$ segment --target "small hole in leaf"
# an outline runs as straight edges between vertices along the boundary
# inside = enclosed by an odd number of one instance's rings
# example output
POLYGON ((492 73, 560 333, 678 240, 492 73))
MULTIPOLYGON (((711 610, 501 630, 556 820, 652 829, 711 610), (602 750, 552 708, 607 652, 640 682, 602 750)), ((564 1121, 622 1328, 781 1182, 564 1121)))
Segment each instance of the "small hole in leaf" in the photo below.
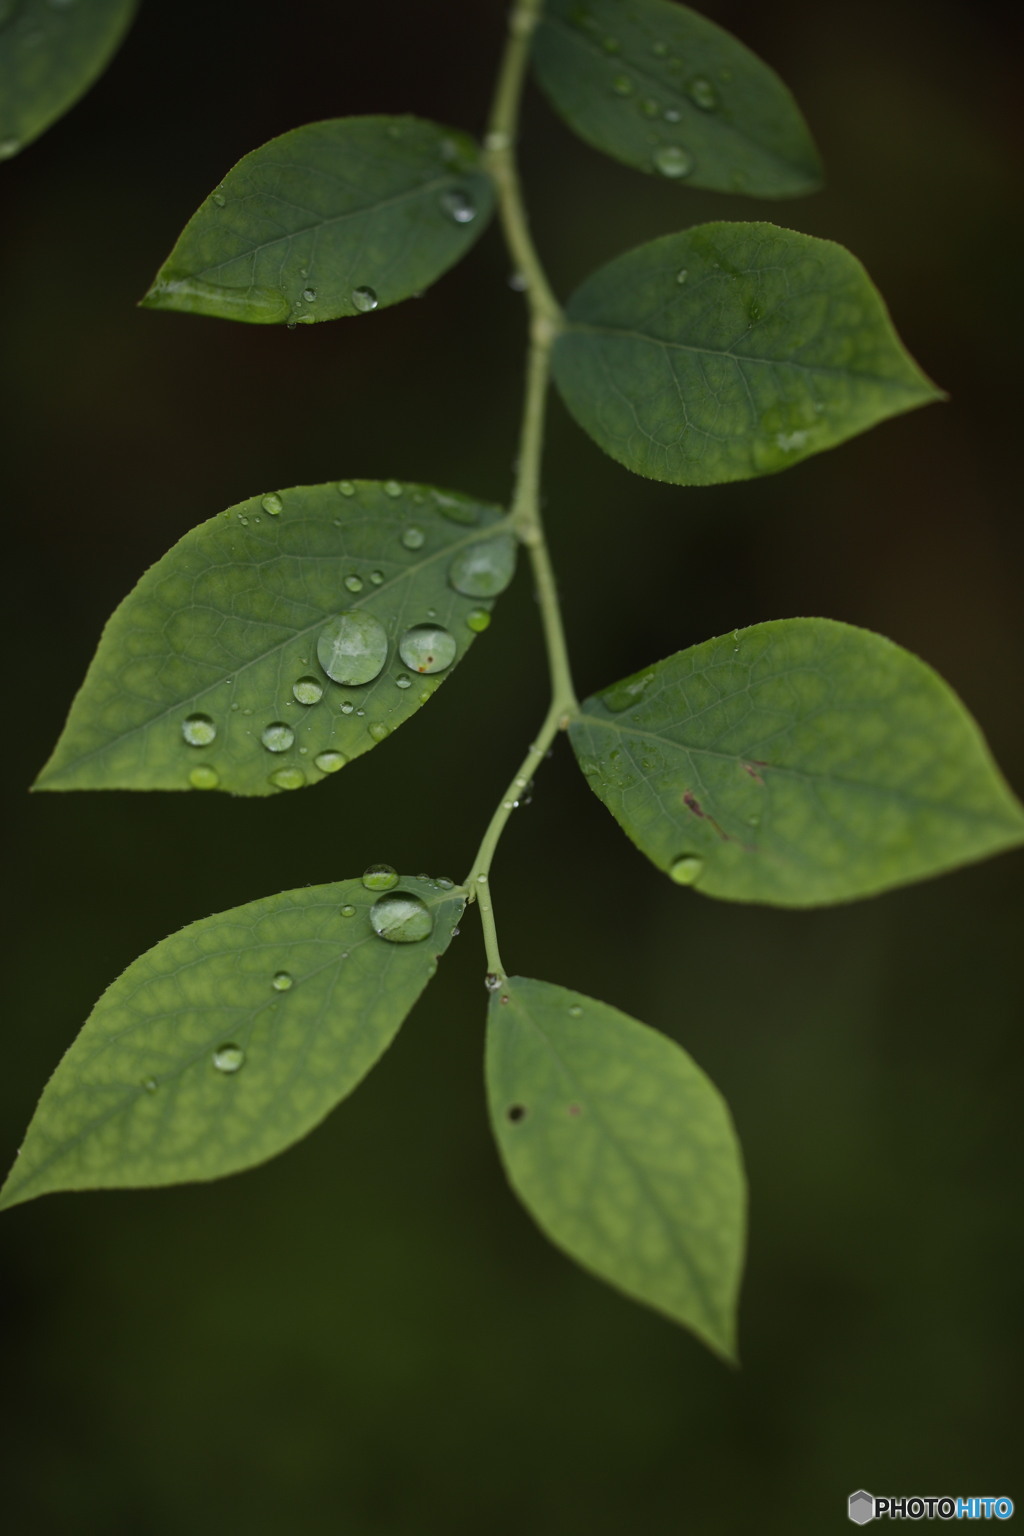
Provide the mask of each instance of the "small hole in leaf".
POLYGON ((509 1107, 507 1114, 507 1118, 513 1122, 517 1122, 523 1119, 526 1113, 525 1106, 517 1104, 509 1107))

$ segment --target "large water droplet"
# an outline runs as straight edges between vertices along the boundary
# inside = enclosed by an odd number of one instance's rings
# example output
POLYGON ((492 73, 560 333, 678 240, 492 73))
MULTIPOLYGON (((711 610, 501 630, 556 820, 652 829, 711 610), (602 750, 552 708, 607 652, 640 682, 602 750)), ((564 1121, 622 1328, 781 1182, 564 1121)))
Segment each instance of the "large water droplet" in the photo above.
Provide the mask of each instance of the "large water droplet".
POLYGON ((475 608, 466 617, 466 626, 476 633, 481 633, 489 627, 491 620, 491 614, 487 609, 475 608))
POLYGON ((219 784, 219 775, 213 767, 204 765, 192 769, 189 776, 190 785, 197 790, 211 790, 217 788, 219 784))
POLYGON ((320 664, 332 681, 351 686, 368 683, 380 674, 387 659, 388 641, 385 627, 367 612, 346 612, 329 621, 321 631, 317 641, 317 653, 320 664))
POLYGON ((490 539, 471 544, 456 554, 448 568, 448 581, 458 592, 471 597, 494 597, 506 589, 514 574, 516 559, 516 541, 511 534, 500 534, 490 539))
POLYGON ((370 286, 361 286, 352 290, 351 299, 357 311, 366 313, 375 310, 378 306, 379 301, 376 293, 370 286))
POLYGON ((344 754, 336 750, 331 749, 320 753, 314 759, 315 765, 320 771, 329 774, 339 771, 345 764, 347 759, 344 754))
POLYGON ((213 720, 208 715, 197 713, 186 718, 182 724, 182 734, 186 743, 192 746, 206 746, 213 742, 217 734, 217 729, 213 720))
POLYGON ((321 700, 324 690, 322 684, 315 678, 311 676, 305 676, 298 679, 292 686, 292 693, 298 703, 308 706, 316 704, 321 700))
POLYGON ((380 897, 371 908, 370 917, 371 925, 378 936, 390 942, 403 943, 419 942, 431 934, 433 927, 433 916, 421 898, 414 894, 396 891, 380 897))
POLYGON ((454 637, 440 625, 422 624, 407 630, 399 642, 399 653, 404 664, 411 669, 421 674, 433 674, 446 670, 456 657, 457 647, 454 637))
POLYGON ((363 872, 362 883, 366 889, 374 891, 386 891, 391 889, 398 883, 399 877, 395 869, 387 863, 372 864, 363 872))
POLYGON ((215 1069, 224 1074, 232 1074, 238 1072, 245 1062, 245 1051, 237 1045, 232 1043, 224 1043, 213 1052, 212 1063, 215 1069))
POLYGON ((283 722, 273 722, 265 727, 261 734, 261 742, 267 750, 276 753, 286 751, 294 744, 295 734, 291 727, 283 722))
POLYGON ((719 103, 718 93, 712 82, 704 77, 694 77, 687 86, 687 92, 691 100, 704 111, 712 111, 716 109, 719 103))
POLYGON ((293 985, 293 978, 289 972, 281 970, 275 973, 272 979, 272 987, 278 991, 285 991, 290 989, 293 985))
POLYGON ((305 772, 297 767, 282 767, 270 774, 268 781, 277 788, 284 790, 296 790, 302 788, 306 782, 305 772))
POLYGON ((440 204, 443 211, 452 221, 458 224, 468 224, 475 219, 477 212, 476 204, 468 193, 459 189, 449 189, 440 196, 440 204))
POLYGON ((678 146, 668 145, 657 148, 653 155, 653 162, 658 172, 670 179, 677 179, 687 176, 693 170, 693 160, 687 151, 678 146))
POLYGON ((270 515, 279 515, 283 508, 283 502, 280 496, 274 493, 263 496, 261 504, 264 510, 270 515))
POLYGON ((696 855, 684 855, 674 861, 669 871, 670 877, 677 883, 684 885, 691 885, 696 883, 702 873, 704 865, 703 859, 696 855))

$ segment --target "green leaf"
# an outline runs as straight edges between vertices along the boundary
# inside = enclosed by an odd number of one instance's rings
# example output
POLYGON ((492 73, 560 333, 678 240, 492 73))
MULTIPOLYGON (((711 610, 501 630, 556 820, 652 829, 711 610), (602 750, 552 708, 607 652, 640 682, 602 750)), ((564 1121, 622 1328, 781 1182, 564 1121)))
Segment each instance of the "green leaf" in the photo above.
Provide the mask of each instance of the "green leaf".
POLYGON ((789 906, 806 906, 856 899, 953 868, 1024 843, 1024 812, 1002 779, 976 724, 947 684, 922 661, 879 635, 827 619, 792 619, 759 624, 684 650, 587 700, 570 730, 574 750, 592 787, 633 841, 660 869, 711 896, 789 906))
POLYGON ((555 341, 553 362, 556 385, 579 424, 609 454, 637 474, 672 483, 699 485, 740 480, 782 469, 860 433, 880 421, 942 397, 901 345, 880 296, 860 264, 848 251, 833 243, 757 222, 708 224, 653 241, 610 262, 585 281, 567 305, 568 328, 555 341))
POLYGON ((0 1196, 1 1207, 59 1190, 146 1186, 213 1179, 263 1162, 304 1136, 359 1083, 383 1053, 434 972, 464 905, 464 892, 423 876, 403 879, 384 895, 355 880, 285 892, 195 922, 138 958, 101 998, 43 1092, 22 1148, 0 1196), (420 911, 419 939, 391 943, 377 936, 374 903, 391 902, 401 893, 420 911))
POLYGON ((463 133, 418 118, 373 116, 338 119, 307 125, 281 135, 244 157, 193 215, 142 303, 149 307, 257 323, 309 324, 387 307, 422 291, 462 258, 486 226, 493 208, 493 186, 479 165, 477 145, 463 133))
POLYGON ((490 997, 486 1066, 491 1121, 508 1177, 517 1195, 548 1237, 587 1269, 687 1327, 719 1354, 735 1359, 735 1308, 744 1257, 745 1189, 739 1145, 726 1104, 710 1081, 678 1045, 608 1005, 545 982, 515 977, 490 997))
POLYGON ((0 0, 0 160, 12 158, 71 108, 99 77, 120 45, 136 9, 136 0, 39 0, 0 0))
POLYGON ((252 497, 192 530, 147 573, 111 617, 60 740, 34 787, 49 790, 115 788, 152 789, 218 788, 236 794, 263 795, 320 781, 379 743, 429 699, 488 623, 494 598, 513 574, 517 545, 500 523, 500 509, 430 487, 371 481, 344 481, 252 497))
POLYGON ((575 0, 548 0, 533 43, 533 66, 538 79, 557 111, 583 140, 632 167, 692 186, 766 197, 781 197, 807 193, 821 184, 821 165, 808 128, 789 90, 767 65, 726 31, 688 8, 660 0, 589 0, 585 8, 575 0))

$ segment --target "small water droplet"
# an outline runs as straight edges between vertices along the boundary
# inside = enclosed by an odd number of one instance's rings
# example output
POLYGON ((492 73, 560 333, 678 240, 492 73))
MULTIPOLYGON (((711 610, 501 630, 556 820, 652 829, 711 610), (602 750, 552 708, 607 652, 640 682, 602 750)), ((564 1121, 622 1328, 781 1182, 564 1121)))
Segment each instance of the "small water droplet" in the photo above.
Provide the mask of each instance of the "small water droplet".
POLYGON ((345 577, 344 584, 347 590, 353 593, 357 593, 363 590, 364 583, 361 577, 354 573, 345 577))
POLYGON ((404 690, 410 688, 412 680, 408 675, 403 673, 398 675, 395 681, 397 687, 404 690))
POLYGON ((664 121, 673 124, 679 123, 682 115, 679 110, 673 107, 665 108, 663 115, 664 121))
POLYGON ((272 987, 278 991, 285 991, 290 989, 293 985, 293 978, 289 972, 283 970, 275 973, 272 979, 272 987))
POLYGON ((318 754, 314 759, 315 765, 321 772, 330 774, 339 771, 345 764, 347 760, 344 754, 336 750, 327 750, 318 754))
POLYGON ((305 676, 298 679, 292 686, 292 692, 296 701, 306 706, 314 705, 321 700, 324 690, 322 684, 315 678, 311 676, 305 676))
POLYGON ((676 274, 676 283, 682 285, 686 283, 688 279, 688 269, 684 268, 680 268, 676 274))
POLYGON ((210 716, 200 713, 196 713, 186 718, 182 723, 182 734, 186 743, 192 746, 206 746, 213 742, 217 734, 217 727, 210 716))
POLYGON ((704 861, 701 857, 694 855, 684 855, 674 861, 669 871, 670 877, 677 883, 684 885, 691 885, 696 883, 702 873, 704 861))
POLYGON ((489 627, 491 620, 491 614, 487 609, 475 608, 467 615, 465 621, 468 628, 475 633, 481 633, 489 627))
POLYGON ((342 480, 338 482, 338 490, 344 497, 351 497, 355 494, 356 488, 353 482, 349 480, 342 480))
POLYGON ((612 83, 612 89, 618 95, 623 96, 627 96, 632 94, 634 90, 634 81, 627 75, 620 75, 615 77, 612 83))
POLYGON ((610 54, 614 54, 620 51, 621 46, 619 40, 614 37, 609 35, 602 38, 602 46, 605 52, 610 54))
POLYGON ((581 1017, 583 1011, 581 1006, 577 1005, 571 1005, 568 1010, 569 1016, 575 1019, 581 1017))
POLYGON ((271 774, 268 781, 277 788, 290 791, 302 788, 307 783, 304 771, 297 767, 281 767, 271 774))
POLYGON ((371 864, 363 873, 362 882, 366 889, 374 891, 386 891, 391 889, 398 883, 399 877, 396 870, 387 863, 371 864))
POLYGON ((278 515, 283 509, 283 502, 280 496, 275 493, 263 496, 261 504, 264 510, 270 515, 278 515))
POLYGON ((156 1080, 152 1078, 147 1078, 142 1080, 141 1085, 146 1092, 151 1094, 156 1092, 158 1086, 156 1080))
POLYGON ((476 883, 483 885, 487 883, 488 877, 486 873, 482 873, 476 876, 476 883))
POLYGON ((370 910, 371 925, 377 936, 390 942, 405 943, 419 942, 428 937, 433 930, 433 916, 421 898, 411 893, 394 891, 379 898, 370 910))
POLYGON ((365 313, 375 310, 378 306, 379 301, 376 293, 370 286, 361 286, 352 290, 351 298, 353 304, 357 311, 365 313))
POLYGON ((502 984, 502 978, 497 973, 487 973, 484 980, 485 988, 489 991, 496 991, 500 989, 502 984))
POLYGON ((317 642, 317 657, 324 671, 333 681, 350 686, 362 685, 375 679, 384 667, 388 652, 388 637, 383 625, 368 612, 345 612, 328 622, 320 632, 317 642))
POLYGON ((513 291, 521 293, 526 291, 528 287, 528 280, 525 274, 520 271, 512 271, 507 278, 507 284, 513 291))
POLYGON ((317 297, 316 290, 308 286, 303 292, 302 296, 304 301, 311 304, 315 302, 317 297))
POLYGON ((396 499, 402 497, 402 485, 396 480, 390 479, 384 482, 383 487, 384 492, 389 498, 396 499))
POLYGON ((421 548, 425 541, 425 536, 422 530, 417 527, 409 527, 404 530, 401 540, 404 547, 410 550, 417 550, 421 548))
POLYGON ((492 538, 471 544, 457 553, 448 567, 448 580, 454 589, 466 596, 482 598, 495 596, 504 591, 511 581, 515 568, 517 550, 515 538, 509 534, 500 534, 492 538))
POLYGON ((212 195, 212 200, 218 208, 222 208, 226 205, 226 197, 221 192, 214 192, 212 195))
POLYGON ((356 907, 351 904, 344 904, 340 910, 342 917, 346 918, 350 918, 356 914, 356 907))
POLYGON ((390 730, 388 726, 382 722, 377 721, 370 724, 368 728, 368 732, 373 740, 378 743, 384 740, 390 734, 390 730))
POLYGON ((350 702, 346 701, 340 705, 340 712, 345 715, 350 715, 354 709, 354 705, 350 702))
POLYGON ((461 225, 471 223, 477 215, 477 207, 471 196, 465 191, 458 189, 450 189, 442 193, 439 201, 443 212, 454 222, 461 225))
POLYGON ((399 643, 399 655, 406 666, 419 674, 433 674, 446 670, 456 658, 457 646, 454 637, 443 627, 432 624, 421 624, 413 627, 405 632, 399 643))
POLYGON ((654 165, 659 173, 670 179, 677 179, 689 175, 693 168, 693 160, 686 150, 674 145, 664 145, 656 149, 653 156, 654 165))
POLYGON ((378 586, 384 583, 384 573, 379 570, 375 570, 370 573, 370 580, 373 585, 378 586))
POLYGON ((0 138, 0 160, 5 160, 12 157, 18 153, 21 148, 21 141, 15 137, 0 138))
POLYGON ((219 785, 219 776, 216 770, 210 766, 204 765, 192 769, 189 775, 189 781, 192 787, 198 790, 213 790, 219 785))
POLYGON ((435 884, 440 888, 444 890, 449 890, 454 888, 455 881, 448 877, 443 876, 435 878, 435 884))
POLYGON ((295 734, 291 727, 283 722, 273 722, 265 727, 261 734, 261 740, 264 747, 268 750, 275 753, 286 751, 294 744, 295 734))
POLYGON ((705 111, 714 111, 719 104, 718 92, 712 82, 706 78, 698 76, 691 80, 686 87, 687 93, 694 104, 705 111))
POLYGON ((647 118, 652 119, 658 116, 660 111, 660 106, 657 100, 649 97, 645 97, 639 103, 639 108, 642 114, 647 118))
POLYGON ((232 1074, 238 1072, 245 1062, 245 1054, 241 1047, 232 1043, 227 1043, 218 1047, 213 1053, 212 1062, 215 1069, 224 1074, 232 1074))

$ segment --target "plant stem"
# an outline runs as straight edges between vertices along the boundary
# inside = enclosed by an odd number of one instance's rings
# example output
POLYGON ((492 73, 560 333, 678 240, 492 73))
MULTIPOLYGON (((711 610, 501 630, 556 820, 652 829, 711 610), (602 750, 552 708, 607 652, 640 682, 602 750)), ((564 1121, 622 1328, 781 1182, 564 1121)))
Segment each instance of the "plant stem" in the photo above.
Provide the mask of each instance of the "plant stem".
POLYGON ((553 568, 545 537, 540 504, 540 480, 546 400, 549 384, 551 347, 563 324, 562 311, 551 289, 531 237, 522 197, 515 153, 520 101, 531 35, 539 19, 542 0, 520 0, 509 19, 509 34, 498 78, 485 146, 485 163, 497 187, 500 219, 510 255, 524 283, 530 318, 530 335, 523 411, 510 522, 530 558, 542 620, 551 684, 551 701, 542 726, 489 823, 465 884, 480 908, 489 971, 502 979, 505 974, 498 947, 489 882, 491 861, 508 818, 534 776, 559 729, 565 729, 579 711, 573 683, 553 568))

